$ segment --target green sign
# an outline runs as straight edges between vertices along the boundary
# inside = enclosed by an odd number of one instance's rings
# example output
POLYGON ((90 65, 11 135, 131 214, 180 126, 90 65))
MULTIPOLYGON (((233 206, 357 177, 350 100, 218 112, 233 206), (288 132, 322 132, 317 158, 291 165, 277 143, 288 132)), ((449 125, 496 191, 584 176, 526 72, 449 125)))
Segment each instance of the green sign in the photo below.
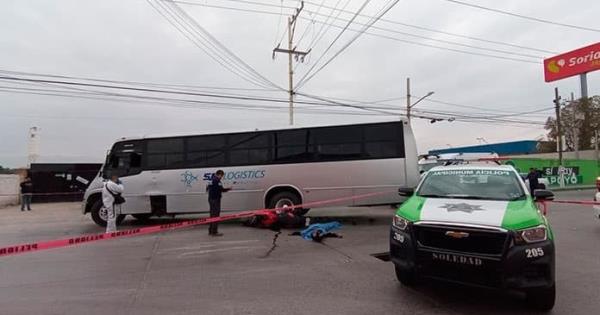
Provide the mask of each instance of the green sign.
POLYGON ((528 173, 530 168, 535 168, 540 171, 543 177, 548 179, 550 186, 566 186, 589 185, 594 185, 597 177, 600 177, 600 164, 594 160, 564 160, 562 167, 557 160, 551 159, 519 158, 515 158, 505 161, 504 163, 515 167, 519 173, 528 173))

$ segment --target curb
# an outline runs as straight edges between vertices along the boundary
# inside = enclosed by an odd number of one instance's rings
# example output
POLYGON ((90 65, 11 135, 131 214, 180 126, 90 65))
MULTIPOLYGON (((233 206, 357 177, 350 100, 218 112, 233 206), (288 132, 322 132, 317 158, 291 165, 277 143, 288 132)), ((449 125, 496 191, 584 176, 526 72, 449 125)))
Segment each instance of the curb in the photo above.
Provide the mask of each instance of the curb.
POLYGON ((597 188, 595 187, 597 186, 593 185, 586 186, 574 186, 568 187, 570 186, 562 187, 549 187, 550 190, 555 191, 567 191, 586 190, 592 190, 597 188))

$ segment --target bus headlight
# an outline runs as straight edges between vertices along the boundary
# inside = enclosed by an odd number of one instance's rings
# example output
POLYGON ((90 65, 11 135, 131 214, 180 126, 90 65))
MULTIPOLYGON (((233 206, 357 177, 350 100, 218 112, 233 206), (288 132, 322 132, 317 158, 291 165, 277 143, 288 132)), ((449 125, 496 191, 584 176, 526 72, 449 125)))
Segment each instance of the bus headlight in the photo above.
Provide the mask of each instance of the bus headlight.
POLYGON ((539 242, 547 240, 547 230, 545 226, 539 226, 537 227, 531 228, 517 231, 516 233, 515 242, 518 244, 526 244, 539 242))
POLYGON ((397 215, 394 215, 393 220, 393 226, 398 229, 404 231, 407 229, 410 222, 411 221, 409 221, 402 217, 397 215))

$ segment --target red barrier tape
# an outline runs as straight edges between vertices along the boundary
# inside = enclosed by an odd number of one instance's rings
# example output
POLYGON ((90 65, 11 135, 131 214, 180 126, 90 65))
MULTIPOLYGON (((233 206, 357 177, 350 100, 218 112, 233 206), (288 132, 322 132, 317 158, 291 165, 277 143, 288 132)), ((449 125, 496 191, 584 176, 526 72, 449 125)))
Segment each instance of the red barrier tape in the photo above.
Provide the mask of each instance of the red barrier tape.
POLYGON ((547 215, 548 209, 548 203, 568 204, 587 205, 591 205, 593 206, 600 205, 600 202, 590 201, 568 200, 542 200, 544 201, 539 201, 535 202, 542 208, 540 209, 544 215, 547 215))
MULTIPOLYGON (((44 196, 63 195, 82 195, 86 192, 84 191, 80 192, 63 192, 43 193, 28 193, 25 195, 38 196, 44 196)), ((0 197, 13 196, 20 196, 24 194, 22 193, 15 193, 13 194, 0 194, 0 197)))
POLYGON ((589 205, 600 205, 600 202, 590 201, 586 201, 568 200, 554 200, 550 201, 545 201, 551 203, 570 204, 589 205))
POLYGON ((109 233, 93 234, 83 235, 65 239, 45 241, 15 245, 0 248, 0 257, 13 255, 30 252, 70 246, 85 243, 124 237, 142 235, 183 228, 197 225, 201 225, 255 216, 274 211, 290 211, 297 208, 307 208, 321 205, 332 204, 343 201, 363 199, 370 197, 392 193, 393 192, 379 192, 372 193, 313 202, 294 206, 274 209, 263 209, 241 212, 234 214, 210 218, 203 218, 152 226, 125 230, 109 233))

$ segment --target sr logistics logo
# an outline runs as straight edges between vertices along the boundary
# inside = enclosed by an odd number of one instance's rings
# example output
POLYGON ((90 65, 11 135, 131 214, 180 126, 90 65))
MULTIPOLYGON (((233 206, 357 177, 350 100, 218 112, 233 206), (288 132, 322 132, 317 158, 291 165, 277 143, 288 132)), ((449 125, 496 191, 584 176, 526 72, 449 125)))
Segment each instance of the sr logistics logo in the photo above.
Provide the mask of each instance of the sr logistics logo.
MULTIPOLYGON (((265 177, 266 170, 248 170, 244 171, 233 171, 225 172, 223 179, 226 180, 232 180, 255 179, 260 179, 265 177)), ((213 173, 206 173, 202 176, 204 181, 210 181, 213 173)))

